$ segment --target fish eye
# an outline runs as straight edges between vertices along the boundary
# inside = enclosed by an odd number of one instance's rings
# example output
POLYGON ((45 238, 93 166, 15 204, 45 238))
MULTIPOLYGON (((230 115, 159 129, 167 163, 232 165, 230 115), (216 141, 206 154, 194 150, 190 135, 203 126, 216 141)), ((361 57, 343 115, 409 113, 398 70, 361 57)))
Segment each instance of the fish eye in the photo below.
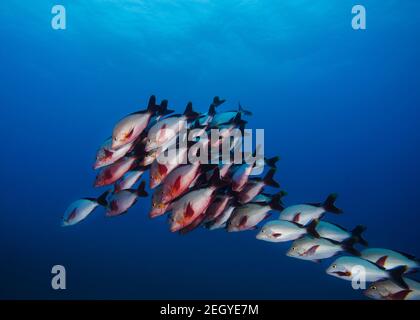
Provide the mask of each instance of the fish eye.
POLYGON ((334 269, 336 269, 337 265, 335 264, 333 264, 332 267, 334 269))
POLYGON ((292 247, 292 251, 295 251, 296 249, 296 247, 292 247))
POLYGON ((374 286, 371 286, 372 291, 373 290, 376 290, 377 288, 377 287, 373 285, 374 286))

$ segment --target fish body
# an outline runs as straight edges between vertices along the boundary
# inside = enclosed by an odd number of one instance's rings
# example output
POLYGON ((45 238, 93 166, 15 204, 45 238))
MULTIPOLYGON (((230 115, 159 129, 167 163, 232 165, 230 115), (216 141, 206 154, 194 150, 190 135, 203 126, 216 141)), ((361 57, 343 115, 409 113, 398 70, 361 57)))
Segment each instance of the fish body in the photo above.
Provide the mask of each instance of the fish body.
POLYGON ((108 217, 112 217, 120 215, 127 212, 136 202, 139 196, 145 197, 148 194, 144 190, 145 185, 144 180, 136 191, 136 189, 125 189, 113 194, 109 200, 108 210, 107 210, 106 214, 108 217))
POLYGON ((305 225, 316 219, 318 219, 323 216, 323 214, 327 212, 331 212, 337 214, 343 213, 342 211, 335 207, 334 203, 338 195, 332 194, 327 199, 324 203, 320 204, 305 204, 295 205, 288 207, 281 212, 279 217, 281 220, 285 220, 295 222, 300 224, 305 225))
POLYGON ((348 230, 338 225, 328 222, 320 220, 322 221, 316 221, 316 225, 315 229, 317 233, 318 233, 320 237, 336 241, 341 243, 350 239, 354 239, 356 243, 357 242, 365 246, 368 245, 367 241, 362 237, 362 233, 367 229, 365 227, 360 225, 355 228, 351 231, 348 230))
POLYGON ((115 126, 113 130, 112 139, 112 149, 116 149, 126 144, 133 142, 137 139, 147 126, 152 116, 156 111, 156 100, 155 96, 150 96, 149 102, 147 110, 143 111, 136 112, 129 115, 120 120, 115 126))
POLYGON ((229 203, 232 199, 232 196, 226 194, 222 194, 222 195, 217 196, 211 204, 206 211, 206 222, 211 221, 215 219, 221 214, 222 214, 225 209, 229 203))
POLYGON ((420 282, 416 281, 409 278, 402 278, 409 288, 405 289, 402 288, 391 280, 381 280, 376 282, 369 286, 370 287, 363 292, 368 297, 377 300, 420 300, 420 282))
POLYGON ((361 252, 361 257, 374 263, 388 270, 395 268, 399 266, 406 266, 408 271, 414 271, 419 269, 420 265, 418 260, 414 257, 407 254, 402 253, 395 251, 387 249, 377 248, 367 248, 361 252))
POLYGON ((130 170, 134 167, 137 158, 133 156, 125 157, 119 160, 111 165, 104 168, 100 171, 96 178, 94 186, 99 187, 112 184, 121 178, 130 170))
POLYGON ((114 163, 126 155, 132 148, 132 144, 130 143, 124 145, 117 149, 112 149, 112 138, 109 138, 103 143, 97 152, 95 162, 93 166, 94 169, 98 169, 112 164, 114 163))
POLYGON ((220 113, 215 114, 210 123, 211 128, 212 127, 217 127, 224 124, 232 122, 238 115, 238 114, 243 115, 252 115, 252 113, 244 109, 243 109, 241 105, 240 104, 238 110, 232 111, 228 111, 220 113))
POLYGON ((93 198, 84 198, 73 202, 66 210, 63 216, 62 226, 71 226, 77 224, 83 220, 89 215, 99 206, 107 206, 107 196, 109 192, 108 190, 97 199, 93 198))
POLYGON ((214 185, 209 187, 203 188, 192 191, 186 194, 174 203, 172 207, 171 224, 170 228, 171 232, 176 232, 190 224, 192 222, 207 209, 211 202, 213 198, 214 191, 217 189, 214 185))
POLYGON ((343 256, 335 260, 326 270, 327 274, 345 280, 352 281, 354 277, 362 271, 366 282, 373 282, 381 280, 389 279, 393 281, 402 288, 407 289, 408 286, 402 277, 403 273, 406 271, 406 267, 400 266, 390 270, 386 270, 367 260, 357 257, 343 256))
POLYGON ((301 238, 294 241, 291 247, 287 253, 287 256, 296 258, 304 260, 317 261, 335 256, 336 255, 344 250, 343 246, 340 244, 327 239, 321 238, 315 238, 311 236, 305 236, 301 238))
POLYGON ((146 171, 143 169, 139 169, 137 170, 133 170, 128 172, 119 180, 115 183, 114 188, 114 192, 118 192, 122 190, 129 189, 130 189, 134 186, 144 173, 146 171))
POLYGON ((235 209, 235 206, 231 205, 227 206, 219 216, 213 220, 206 223, 206 227, 210 230, 220 229, 225 227, 228 221, 232 215, 235 209))
POLYGON ((200 163, 196 161, 195 163, 181 166, 172 171, 167 177, 164 182, 162 186, 162 191, 161 203, 168 203, 174 199, 180 196, 191 187, 191 185, 199 173, 200 167, 200 163))
POLYGON ((270 221, 265 224, 257 235, 256 238, 260 240, 271 242, 283 242, 295 240, 300 238, 307 234, 306 228, 305 228, 295 223, 289 221, 279 220, 273 220, 275 221, 270 221))
POLYGON ((263 204, 257 204, 251 203, 236 208, 234 212, 227 225, 227 230, 230 232, 235 232, 249 230, 255 228, 257 224, 258 224, 268 216, 268 212, 272 209, 269 205, 263 204))
POLYGON ((177 153, 173 158, 167 159, 162 159, 159 155, 156 160, 152 163, 150 173, 150 188, 154 188, 161 184, 170 173, 181 164, 187 164, 187 157, 188 149, 185 145, 185 147, 181 147, 177 150, 173 150, 177 153))

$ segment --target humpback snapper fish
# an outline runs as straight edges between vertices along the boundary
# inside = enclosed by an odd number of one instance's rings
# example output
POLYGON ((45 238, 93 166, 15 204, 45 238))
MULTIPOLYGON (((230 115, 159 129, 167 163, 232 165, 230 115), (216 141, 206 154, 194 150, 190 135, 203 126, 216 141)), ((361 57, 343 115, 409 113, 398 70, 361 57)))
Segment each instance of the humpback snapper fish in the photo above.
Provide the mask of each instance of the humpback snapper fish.
POLYGON ((125 117, 116 124, 113 130, 112 139, 112 149, 116 149, 124 145, 135 141, 140 135, 147 126, 152 116, 158 111, 158 107, 156 104, 156 98, 153 94, 149 100, 147 109, 143 111, 139 111, 131 114, 125 117))
POLYGON ((228 205, 224 210, 218 217, 213 220, 208 222, 205 224, 207 229, 213 230, 223 228, 226 226, 227 222, 232 215, 236 207, 232 205, 228 205))
POLYGON ((92 212, 99 206, 107 207, 107 197, 110 191, 105 191, 100 197, 96 198, 86 198, 80 199, 72 203, 66 210, 63 216, 62 226, 71 226, 76 224, 83 220, 92 212))
POLYGON ((295 240, 309 234, 316 238, 320 237, 316 230, 315 231, 316 224, 315 220, 305 227, 293 222, 282 220, 274 220, 266 223, 262 228, 255 238, 266 241, 271 242, 285 242, 295 240))
POLYGON ((114 192, 118 192, 125 189, 131 189, 137 182, 141 177, 145 171, 145 169, 136 169, 138 170, 133 170, 128 172, 119 180, 115 183, 114 188, 114 192))
POLYGON ((269 216, 268 212, 273 209, 281 211, 282 209, 279 198, 273 198, 271 202, 266 204, 262 203, 250 203, 236 208, 233 214, 229 220, 227 224, 227 232, 235 232, 253 229, 255 229, 257 224, 269 216))
POLYGON ((361 254, 357 250, 353 248, 354 240, 351 240, 341 243, 326 239, 322 238, 315 238, 311 236, 307 235, 302 238, 295 240, 287 253, 287 256, 309 261, 318 262, 321 260, 329 258, 334 256, 341 252, 346 251, 357 256, 361 254))
POLYGON ((94 185, 95 187, 99 187, 108 185, 112 184, 121 178, 130 170, 134 168, 137 158, 133 156, 125 157, 119 160, 111 165, 104 168, 100 171, 96 178, 94 185))
POLYGON ((133 206, 139 197, 147 197, 148 193, 144 190, 145 186, 145 181, 142 181, 137 190, 133 189, 125 189, 113 194, 109 200, 108 209, 106 215, 110 217, 120 215, 124 213, 133 206))
POLYGON ((187 129, 187 120, 197 117, 198 113, 194 112, 192 107, 192 103, 189 101, 183 115, 172 115, 166 118, 159 121, 153 126, 149 129, 147 136, 145 151, 150 151, 158 148, 177 136, 180 131, 187 129))
POLYGON ((220 179, 219 171, 216 169, 214 174, 210 181, 209 186, 197 189, 189 192, 173 203, 172 210, 172 214, 170 220, 171 224, 170 229, 173 232, 178 231, 191 223, 206 210, 215 196, 215 191, 224 184, 220 179))
POLYGON ((420 282, 407 278, 402 278, 407 285, 407 289, 403 289, 392 281, 390 280, 384 280, 378 281, 372 284, 369 288, 364 291, 364 294, 368 297, 377 300, 420 300, 420 282))
POLYGON ((406 266, 408 271, 417 271, 420 267, 419 260, 415 257, 411 255, 404 253, 391 250, 387 249, 377 248, 367 248, 361 252, 361 257, 374 263, 383 268, 387 270, 392 269, 399 266, 406 266))
POLYGON ((351 257, 345 256, 337 259, 327 268, 326 272, 328 274, 341 279, 351 281, 353 280, 355 269, 359 273, 361 269, 365 271, 365 280, 368 282, 374 282, 380 280, 390 279, 403 289, 409 289, 407 284, 402 277, 402 276, 407 269, 406 266, 400 266, 390 270, 386 270, 367 260, 357 257, 351 257))
POLYGON ((133 148, 131 143, 123 145, 117 149, 112 149, 112 138, 108 138, 102 145, 97 152, 96 156, 96 160, 93 166, 94 169, 98 169, 112 164, 123 157, 133 148))
POLYGON ((283 220, 293 221, 302 225, 306 225, 313 220, 322 217, 325 212, 330 212, 336 214, 341 214, 342 210, 333 205, 338 195, 334 194, 330 194, 324 203, 320 204, 307 204, 295 205, 288 207, 281 212, 279 218, 283 220))

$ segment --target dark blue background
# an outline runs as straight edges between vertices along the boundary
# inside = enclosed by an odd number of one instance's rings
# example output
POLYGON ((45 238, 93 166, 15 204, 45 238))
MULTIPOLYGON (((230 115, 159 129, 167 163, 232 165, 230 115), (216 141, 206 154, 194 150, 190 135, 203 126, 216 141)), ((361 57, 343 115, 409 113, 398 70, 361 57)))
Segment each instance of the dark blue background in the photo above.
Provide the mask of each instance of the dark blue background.
POLYGON ((189 99, 203 112, 215 94, 227 99, 231 109, 240 101, 255 113, 248 126, 265 129, 266 154, 281 156, 277 177, 288 194, 287 204, 321 201, 330 192, 339 192, 338 205, 345 210, 345 215, 331 219, 349 228, 361 223, 368 226, 367 237, 372 245, 403 250, 419 255, 419 129, 419 20, 420 5, 419 1, 360 1, 367 8, 367 31, 355 31, 351 27, 353 1, 185 1, 94 1, 59 1, 67 8, 67 30, 55 31, 50 26, 52 1, 27 1, 0 1, 0 128, 1 132, 0 298, 271 298, 334 299, 363 298, 349 283, 327 276, 324 271, 329 262, 318 265, 289 258, 284 255, 288 245, 256 241, 254 232, 231 234, 221 231, 200 230, 184 236, 169 233, 165 218, 150 220, 147 216, 151 201, 143 198, 127 215, 107 220, 99 210, 74 228, 59 228, 60 219, 68 203, 80 197, 97 195, 101 191, 91 188, 94 175, 91 166, 96 148, 110 133, 114 123, 124 115, 144 107, 150 93, 169 99, 172 107, 181 110, 189 99), (67 291, 53 291, 50 285, 51 267, 62 263, 67 269, 67 291))

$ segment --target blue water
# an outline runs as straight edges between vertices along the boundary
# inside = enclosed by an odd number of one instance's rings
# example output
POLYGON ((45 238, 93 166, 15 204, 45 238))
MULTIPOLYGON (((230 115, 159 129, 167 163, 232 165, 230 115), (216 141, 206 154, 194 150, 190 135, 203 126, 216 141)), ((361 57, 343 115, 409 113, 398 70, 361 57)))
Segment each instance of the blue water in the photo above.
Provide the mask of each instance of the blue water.
POLYGON ((67 30, 51 29, 51 9, 55 1, 0 1, 0 128, 2 137, 0 235, 0 298, 185 298, 358 299, 364 297, 346 282, 324 274, 329 261, 319 264, 287 258, 284 254, 289 245, 257 241, 253 231, 232 234, 221 231, 198 230, 186 236, 170 233, 165 218, 151 220, 147 216, 151 201, 143 198, 127 215, 107 220, 100 209, 74 228, 59 228, 61 216, 69 203, 81 197, 98 195, 91 185, 95 175, 91 166, 97 146, 110 135, 114 123, 126 114, 144 107, 150 94, 169 99, 171 107, 181 110, 190 99, 198 110, 205 111, 214 94, 229 100, 224 109, 236 108, 238 101, 254 112, 248 127, 265 129, 265 152, 282 157, 276 177, 288 194, 286 204, 321 201, 332 191, 340 194, 337 204, 345 210, 344 216, 327 218, 349 228, 359 224, 368 225, 366 236, 372 245, 401 250, 420 255, 418 198, 419 192, 420 92, 419 88, 420 34, 420 1, 363 0, 367 13, 367 29, 356 31, 351 28, 351 11, 354 1, 301 0, 275 1, 149 1, 131 0, 59 1, 67 8, 67 30), (63 264, 67 271, 67 290, 51 290, 51 266, 63 264))

